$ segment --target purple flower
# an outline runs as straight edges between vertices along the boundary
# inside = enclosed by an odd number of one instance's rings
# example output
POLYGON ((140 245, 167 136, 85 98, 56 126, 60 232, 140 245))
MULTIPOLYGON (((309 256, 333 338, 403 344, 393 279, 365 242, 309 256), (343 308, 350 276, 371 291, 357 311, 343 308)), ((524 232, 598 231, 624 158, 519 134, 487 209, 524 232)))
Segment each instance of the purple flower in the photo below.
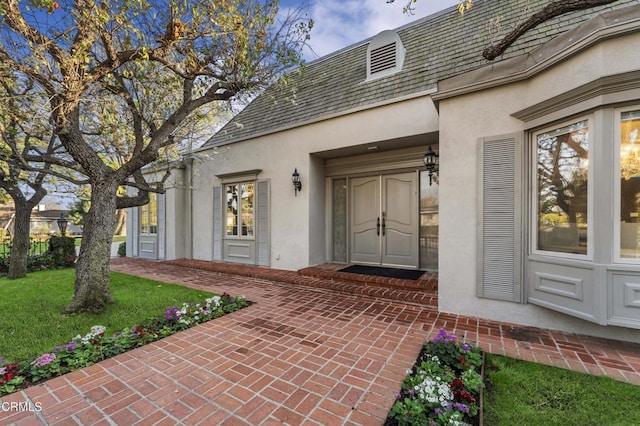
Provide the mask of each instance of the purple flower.
POLYGON ((444 343, 455 342, 456 338, 456 336, 452 334, 451 335, 447 334, 446 330, 444 329, 440 329, 438 333, 434 339, 433 338, 432 342, 437 343, 444 343))
POLYGON ((38 366, 45 366, 49 364, 55 360, 56 359, 56 355, 52 353, 51 354, 47 353, 45 353, 39 357, 34 360, 31 364, 31 365, 38 366))
POLYGON ((466 352, 468 352, 471 348, 471 346, 469 344, 465 343, 462 346, 462 350, 466 352))
POLYGON ((444 410, 442 410, 442 409, 438 407, 439 408, 435 408, 434 411, 435 414, 444 414, 444 410))
POLYGON ((446 408, 449 410, 456 410, 463 413, 469 414, 470 411, 469 406, 459 402, 454 402, 456 403, 450 403, 446 404, 446 408))
POLYGON ((179 319, 179 313, 178 315, 179 308, 175 306, 173 306, 166 309, 165 316, 166 319, 175 321, 179 319))

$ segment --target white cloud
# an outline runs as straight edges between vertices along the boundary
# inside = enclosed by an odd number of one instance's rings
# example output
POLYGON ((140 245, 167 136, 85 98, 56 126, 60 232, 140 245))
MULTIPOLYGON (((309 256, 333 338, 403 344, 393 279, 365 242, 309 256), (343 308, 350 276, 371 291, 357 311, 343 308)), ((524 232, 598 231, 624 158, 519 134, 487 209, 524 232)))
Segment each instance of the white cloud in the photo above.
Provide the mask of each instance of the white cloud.
POLYGON ((373 36, 384 30, 397 28, 425 16, 430 15, 457 4, 459 0, 419 0, 415 5, 415 15, 404 14, 402 10, 406 4, 406 0, 397 0, 389 5, 385 0, 312 0, 309 9, 309 15, 315 22, 311 35, 310 45, 313 51, 306 54, 307 59, 314 59, 328 54, 373 36))

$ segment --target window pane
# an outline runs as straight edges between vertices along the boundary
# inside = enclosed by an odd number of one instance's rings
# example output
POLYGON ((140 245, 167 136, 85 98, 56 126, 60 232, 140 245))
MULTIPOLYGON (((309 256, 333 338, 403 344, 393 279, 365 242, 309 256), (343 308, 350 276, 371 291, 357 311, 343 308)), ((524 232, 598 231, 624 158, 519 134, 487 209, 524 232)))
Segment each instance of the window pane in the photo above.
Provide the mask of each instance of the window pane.
POLYGON ((245 184, 241 184, 242 204, 241 218, 242 228, 242 236, 254 236, 254 183, 247 183, 245 184))
POLYGON ((226 231, 226 235, 233 236, 238 236, 238 231, 237 227, 238 223, 238 185, 229 185, 226 187, 227 201, 227 210, 226 231))
POLYGON ((587 219, 588 159, 588 121, 586 120, 547 132, 536 135, 537 151, 537 197, 537 248, 541 250, 579 254, 587 254, 587 233, 588 223, 587 219))
POLYGON ((332 230, 333 236, 333 260, 337 262, 347 262, 347 190, 346 179, 342 178, 333 180, 332 220, 333 224, 332 230))
POLYGON ((142 205, 144 206, 140 206, 140 233, 145 234, 149 233, 149 206, 147 205, 142 205))
POLYGON ((149 196, 149 233, 153 234, 157 233, 158 222, 157 201, 157 193, 150 193, 149 196))
POLYGON ((140 206, 140 234, 156 234, 157 232, 158 217, 157 210, 157 193, 149 193, 149 201, 147 205, 140 206))
POLYGON ((439 203, 438 186, 437 182, 430 185, 427 171, 420 171, 420 234, 419 238, 420 244, 420 269, 438 270, 438 247, 439 225, 439 203))
POLYGON ((621 113, 620 129, 621 140, 620 149, 620 177, 621 181, 620 206, 621 217, 620 232, 620 253, 622 258, 640 258, 640 136, 640 110, 621 113))

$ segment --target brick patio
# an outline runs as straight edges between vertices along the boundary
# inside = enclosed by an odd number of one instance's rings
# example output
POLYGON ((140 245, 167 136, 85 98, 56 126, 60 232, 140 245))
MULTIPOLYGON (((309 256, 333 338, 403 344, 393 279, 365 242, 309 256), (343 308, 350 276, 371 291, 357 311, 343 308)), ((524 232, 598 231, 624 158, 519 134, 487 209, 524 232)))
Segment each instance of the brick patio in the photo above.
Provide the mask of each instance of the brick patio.
POLYGON ((161 281, 177 283, 219 293, 242 294, 255 303, 250 307, 83 369, 1 398, 0 407, 8 407, 7 403, 31 401, 43 406, 40 412, 0 411, 0 424, 33 425, 118 425, 122 424, 255 425, 325 425, 329 424, 378 425, 383 423, 404 375, 415 359, 423 342, 442 328, 475 342, 485 351, 608 377, 640 385, 640 345, 587 337, 476 319, 437 312, 437 276, 430 275, 417 282, 360 282, 360 277, 346 277, 333 265, 297 272, 194 261, 154 262, 131 259, 112 259, 112 269, 161 281))

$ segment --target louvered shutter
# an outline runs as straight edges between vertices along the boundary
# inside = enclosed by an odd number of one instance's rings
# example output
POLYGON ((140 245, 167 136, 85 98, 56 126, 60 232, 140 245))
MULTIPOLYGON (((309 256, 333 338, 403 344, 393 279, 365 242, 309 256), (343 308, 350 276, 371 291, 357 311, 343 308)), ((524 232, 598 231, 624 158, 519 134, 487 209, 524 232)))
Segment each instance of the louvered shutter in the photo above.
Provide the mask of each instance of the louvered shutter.
POLYGON ((521 135, 511 135, 503 137, 485 138, 480 140, 480 200, 479 237, 479 266, 478 296, 488 298, 518 302, 522 302, 522 284, 523 280, 522 261, 522 180, 523 155, 521 135))
POLYGON ((222 226, 223 224, 222 211, 222 190, 221 186, 214 186, 213 191, 213 260, 222 260, 222 234, 223 230, 222 226))
MULTIPOLYGON (((131 233, 132 237, 131 242, 131 249, 130 247, 132 257, 138 257, 139 253, 139 235, 140 231, 139 224, 140 207, 129 208, 129 214, 127 220, 131 219, 131 233)), ((129 248, 127 248, 127 254, 129 257, 129 248)))
POLYGON ((257 264, 263 266, 270 266, 270 237, 269 214, 269 181, 267 180, 257 181, 257 264))
POLYGON ((157 237, 157 258, 162 260, 165 259, 165 245, 166 229, 165 198, 165 194, 157 194, 157 218, 158 224, 157 237))

